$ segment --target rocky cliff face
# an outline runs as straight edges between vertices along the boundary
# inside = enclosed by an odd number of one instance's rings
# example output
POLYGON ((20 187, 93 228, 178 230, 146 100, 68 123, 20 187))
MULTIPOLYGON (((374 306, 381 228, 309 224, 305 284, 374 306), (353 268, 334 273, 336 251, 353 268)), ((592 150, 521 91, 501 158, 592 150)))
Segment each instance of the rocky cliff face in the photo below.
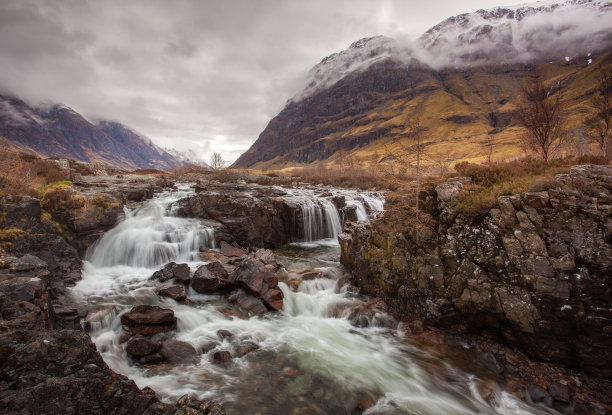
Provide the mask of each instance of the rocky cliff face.
POLYGON ((600 377, 612 376, 612 312, 610 308, 612 268, 612 168, 608 166, 576 166, 567 174, 557 176, 562 184, 545 191, 500 197, 496 208, 483 215, 470 217, 457 213, 453 206, 456 199, 464 190, 467 178, 452 179, 437 187, 430 199, 434 214, 433 221, 406 232, 388 231, 379 220, 370 224, 348 224, 339 238, 342 250, 341 261, 353 272, 356 284, 366 293, 382 297, 399 316, 406 318, 419 318, 437 326, 460 331, 485 332, 542 360, 562 363, 600 377))

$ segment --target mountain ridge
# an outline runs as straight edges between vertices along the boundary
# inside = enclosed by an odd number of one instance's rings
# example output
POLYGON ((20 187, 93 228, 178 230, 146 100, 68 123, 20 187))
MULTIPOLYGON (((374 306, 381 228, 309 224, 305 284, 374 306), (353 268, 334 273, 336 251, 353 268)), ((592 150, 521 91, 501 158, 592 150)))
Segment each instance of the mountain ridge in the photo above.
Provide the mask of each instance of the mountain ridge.
MULTIPOLYGON (((600 68, 610 64, 609 53, 612 49, 612 25, 608 22, 612 8, 612 2, 597 3, 590 0, 574 0, 566 3, 548 2, 478 11, 449 18, 425 32, 417 41, 406 44, 381 36, 360 39, 345 50, 326 57, 310 71, 310 83, 290 100, 282 111, 273 118, 250 149, 241 155, 234 164, 234 168, 280 169, 312 164, 327 165, 344 156, 355 156, 363 166, 374 165, 383 158, 381 153, 391 153, 408 137, 403 124, 414 115, 417 107, 427 108, 424 122, 429 135, 440 141, 456 141, 460 151, 448 155, 447 159, 473 158, 483 141, 492 139, 499 143, 499 155, 516 153, 518 128, 512 123, 512 114, 519 102, 518 86, 537 70, 545 73, 548 81, 563 81, 571 87, 572 123, 576 127, 579 114, 589 110, 577 101, 578 96, 592 93, 596 85, 595 67, 600 68), (557 36, 558 47, 541 52, 557 36), (573 17, 591 16, 591 25, 573 17)), ((436 158, 447 150, 436 147, 436 158)))
POLYGON ((150 140, 118 122, 108 121, 100 121, 94 124, 68 106, 61 104, 53 104, 46 108, 36 108, 30 106, 17 97, 0 95, 0 135, 12 142, 24 150, 46 157, 72 158, 79 161, 103 163, 107 167, 131 170, 152 168, 164 170, 169 170, 183 162, 154 144, 150 140))

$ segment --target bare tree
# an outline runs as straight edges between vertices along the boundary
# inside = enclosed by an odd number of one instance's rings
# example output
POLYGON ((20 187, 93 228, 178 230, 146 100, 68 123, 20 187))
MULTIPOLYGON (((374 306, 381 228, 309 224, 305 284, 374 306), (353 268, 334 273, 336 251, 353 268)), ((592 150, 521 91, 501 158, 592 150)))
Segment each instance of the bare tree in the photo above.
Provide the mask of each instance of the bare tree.
POLYGON ((216 152, 212 152, 214 153, 211 156, 211 161, 210 165, 213 170, 219 170, 223 168, 225 164, 225 162, 222 157, 220 153, 216 152))
POLYGON ((480 153, 485 157, 485 162, 487 166, 491 166, 493 157, 495 144, 496 144, 494 138, 492 134, 488 134, 482 142, 483 148, 480 153))
POLYGON ((591 100, 591 105, 595 112, 593 118, 589 119, 586 124, 587 130, 587 136, 589 140, 597 144, 604 157, 610 158, 612 155, 612 70, 609 69, 601 71, 599 79, 599 86, 595 94, 591 100))
POLYGON ((387 156, 383 159, 389 160, 390 164, 390 174, 394 176, 398 174, 401 175, 404 170, 401 166, 411 166, 415 174, 415 178, 416 192, 415 201, 416 219, 419 220, 419 213, 420 209, 419 198, 422 175, 423 163, 425 156, 425 148, 426 128, 422 125, 420 113, 418 111, 415 115, 405 121, 404 126, 405 135, 409 139, 408 143, 402 143, 399 148, 386 147, 387 156), (392 162, 396 162, 400 167, 395 169, 392 162))
POLYGON ((516 117, 517 123, 527 131, 520 140, 527 151, 533 152, 546 162, 559 150, 566 140, 565 122, 566 118, 565 109, 565 104, 562 98, 561 89, 559 83, 552 87, 546 86, 541 75, 537 73, 535 77, 521 85, 521 94, 524 102, 519 106, 516 117))

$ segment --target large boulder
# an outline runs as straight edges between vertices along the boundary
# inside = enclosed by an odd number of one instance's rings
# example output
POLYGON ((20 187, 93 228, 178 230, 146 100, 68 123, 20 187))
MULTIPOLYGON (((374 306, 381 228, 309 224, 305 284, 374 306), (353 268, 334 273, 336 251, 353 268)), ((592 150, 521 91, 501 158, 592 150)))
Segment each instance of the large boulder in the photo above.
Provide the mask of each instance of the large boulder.
POLYGON ((172 364, 178 364, 197 363, 200 358, 196 349, 189 343, 177 340, 169 340, 162 344, 160 352, 161 356, 168 362, 172 364))
POLYGON ((243 290, 237 290, 230 295, 228 299, 231 303, 235 303, 250 314, 253 315, 261 315, 267 313, 267 309, 263 302, 253 296, 248 294, 243 290))
POLYGON ((185 284, 189 284, 190 280, 190 269, 188 264, 177 264, 174 262, 170 262, 164 266, 161 270, 154 272, 151 278, 164 282, 174 278, 178 282, 185 284))
POLYGON ((159 345, 153 342, 148 338, 144 337, 139 334, 128 341, 126 347, 126 352, 134 357, 139 358, 155 353, 159 349, 159 345))
POLYGON ((172 286, 159 289, 158 291, 158 295, 165 297, 171 298, 179 302, 184 301, 187 297, 186 291, 184 285, 172 285, 172 286))
POLYGON ((169 331, 176 328, 176 319, 172 310, 163 308, 158 306, 146 305, 140 305, 135 307, 127 313, 121 316, 122 325, 135 335, 151 336, 155 334, 169 331))
POLYGON ((262 261, 254 258, 249 258, 244 260, 233 270, 228 279, 229 282, 242 288, 250 294, 262 300, 269 309, 277 311, 282 309, 283 305, 283 297, 282 292, 278 287, 278 278, 274 273, 270 271, 262 261))
MULTIPOLYGON (((214 267, 209 267, 208 264, 198 268, 195 273, 191 281, 191 286, 196 292, 204 294, 222 293, 228 291, 231 287, 226 277, 222 276, 224 274, 214 267), (209 271, 213 268, 213 272, 209 271)), ((225 272, 226 276, 227 272, 225 272)))

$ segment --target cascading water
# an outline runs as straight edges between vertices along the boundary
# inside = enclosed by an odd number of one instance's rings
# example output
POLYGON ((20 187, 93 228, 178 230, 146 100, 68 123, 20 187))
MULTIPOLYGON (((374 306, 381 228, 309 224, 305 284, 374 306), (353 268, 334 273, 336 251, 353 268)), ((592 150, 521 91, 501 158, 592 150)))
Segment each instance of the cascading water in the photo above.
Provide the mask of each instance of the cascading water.
POLYGON ((326 239, 332 243, 337 243, 336 238, 342 231, 343 222, 340 213, 330 199, 332 197, 338 197, 342 198, 347 206, 354 206, 356 211, 357 221, 363 221, 371 219, 364 205, 365 202, 371 212, 383 211, 384 199, 364 192, 359 194, 354 191, 350 191, 334 189, 335 191, 326 197, 317 195, 310 191, 299 191, 294 189, 288 192, 293 200, 300 206, 297 212, 300 216, 301 222, 303 226, 303 236, 299 241, 306 242, 311 242, 326 239))
MULTIPOLYGON (((149 278, 165 259, 187 261, 192 270, 203 264, 197 258, 198 245, 206 242, 209 235, 198 221, 167 216, 169 204, 186 194, 160 195, 111 230, 90 253, 84 267, 83 278, 72 291, 77 300, 111 311, 92 329, 91 336, 105 360, 112 369, 133 379, 140 387, 151 386, 163 399, 172 400, 187 393, 202 399, 213 398, 224 403, 228 415, 248 413, 273 414, 307 413, 320 414, 349 414, 365 396, 373 404, 364 414, 542 414, 551 412, 524 403, 498 389, 492 403, 485 402, 477 392, 478 379, 462 372, 409 344, 400 330, 351 324, 347 311, 364 304, 363 300, 340 282, 343 272, 339 264, 329 258, 338 256, 339 246, 315 245, 310 247, 290 246, 276 251, 277 258, 285 264, 289 275, 320 274, 320 278, 302 281, 295 291, 282 281, 279 285, 284 293, 284 309, 280 313, 246 319, 237 318, 227 309, 233 307, 220 296, 189 293, 190 306, 156 295, 160 283, 149 278), (178 328, 156 339, 164 341, 173 338, 190 343, 201 354, 197 364, 149 366, 136 364, 127 356, 124 345, 119 343, 121 328, 120 315, 136 304, 151 304, 173 309, 178 320, 178 328), (221 365, 212 362, 213 352, 227 349, 235 356, 229 364, 221 365), (247 341, 257 344, 258 349, 241 357, 237 352, 241 344, 247 341), (231 332, 233 337, 219 335, 221 329, 231 332)), ((329 233, 339 232, 339 220, 329 226, 329 233)), ((320 215, 324 214, 327 205, 320 203, 320 215)), ((317 221, 317 209, 313 207, 311 217, 317 221)))

